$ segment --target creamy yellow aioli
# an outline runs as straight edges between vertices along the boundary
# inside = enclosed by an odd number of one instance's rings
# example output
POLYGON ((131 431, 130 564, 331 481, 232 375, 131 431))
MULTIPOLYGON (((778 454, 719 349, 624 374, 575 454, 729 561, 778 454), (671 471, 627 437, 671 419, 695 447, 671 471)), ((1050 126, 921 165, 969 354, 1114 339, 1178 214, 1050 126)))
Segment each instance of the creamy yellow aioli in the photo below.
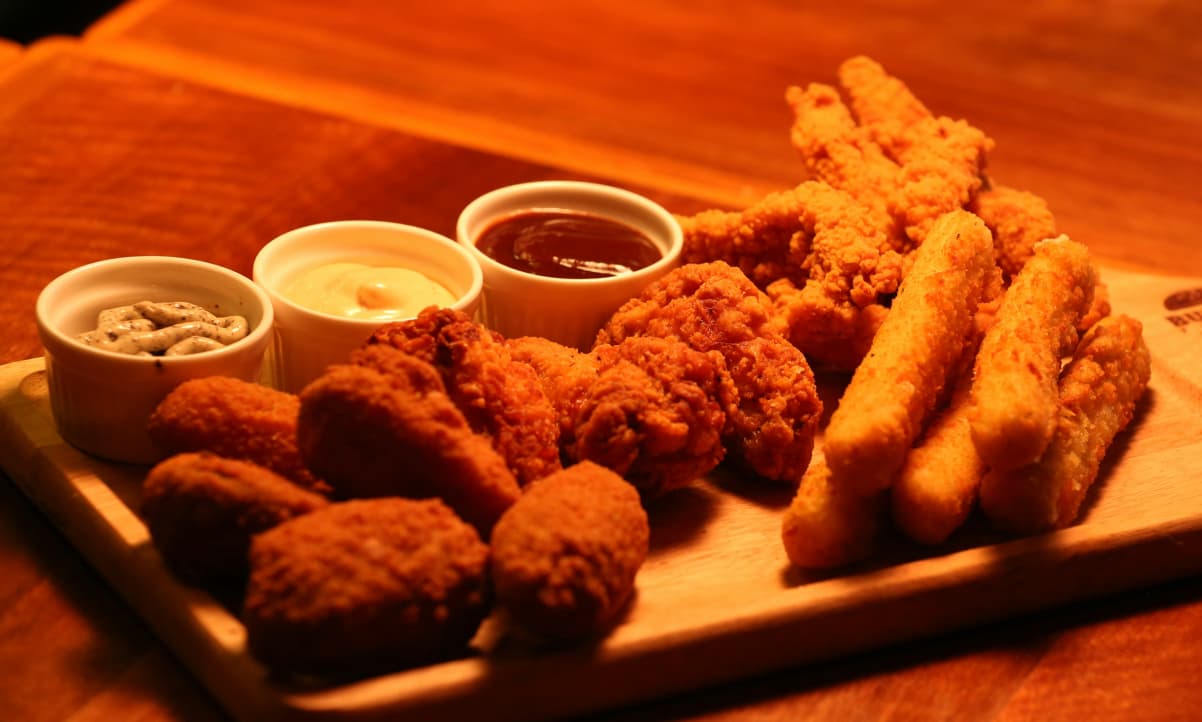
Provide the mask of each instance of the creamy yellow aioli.
POLYGON ((298 304, 310 309, 326 313, 360 319, 384 320, 416 316, 423 308, 432 305, 443 307, 451 306, 457 300, 446 288, 419 272, 399 267, 377 266, 353 262, 337 262, 311 268, 296 278, 283 290, 283 295, 298 304))

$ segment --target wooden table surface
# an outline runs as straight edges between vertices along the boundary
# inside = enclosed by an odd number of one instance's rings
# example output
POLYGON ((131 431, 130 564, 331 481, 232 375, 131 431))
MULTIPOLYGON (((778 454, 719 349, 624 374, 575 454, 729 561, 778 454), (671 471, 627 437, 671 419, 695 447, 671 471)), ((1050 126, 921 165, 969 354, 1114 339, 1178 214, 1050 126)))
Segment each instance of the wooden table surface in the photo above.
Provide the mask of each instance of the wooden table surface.
MULTIPOLYGON (((804 177, 789 144, 785 86, 832 80, 839 61, 862 52, 880 60, 938 113, 966 118, 998 140, 989 167, 994 178, 1046 196, 1062 228, 1111 264, 1202 276, 1202 249, 1195 232, 1202 215, 1202 40, 1202 8, 1191 2, 1057 3, 842 2, 833 7, 767 2, 404 2, 297 0, 147 0, 130 4, 96 26, 81 43, 52 39, 17 54, 0 48, 0 364, 41 355, 31 314, 37 291, 55 275, 89 260, 138 253, 188 254, 248 273, 255 251, 276 233, 314 221, 355 216, 399 220, 450 232, 459 208, 483 190, 515 181, 551 177, 595 177, 648 191, 675 211, 745 204, 804 177)), ((599 719, 783 719, 1187 720, 1202 716, 1202 579, 1194 578, 949 636, 771 675, 599 715, 599 719)), ((0 482, 0 720, 226 720, 219 707, 13 485, 0 482)))

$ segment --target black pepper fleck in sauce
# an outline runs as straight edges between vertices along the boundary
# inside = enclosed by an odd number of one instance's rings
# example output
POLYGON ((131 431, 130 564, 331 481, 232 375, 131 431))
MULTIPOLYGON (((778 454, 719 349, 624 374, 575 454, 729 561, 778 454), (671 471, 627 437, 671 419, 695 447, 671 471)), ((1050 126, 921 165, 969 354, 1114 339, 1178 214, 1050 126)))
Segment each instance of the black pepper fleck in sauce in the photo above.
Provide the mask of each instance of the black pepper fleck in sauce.
POLYGON ((501 217, 485 228, 476 241, 477 249, 508 267, 543 276, 572 279, 602 278, 624 274, 649 266, 662 258, 662 251, 647 235, 635 228, 615 220, 588 213, 556 209, 532 209, 501 217))

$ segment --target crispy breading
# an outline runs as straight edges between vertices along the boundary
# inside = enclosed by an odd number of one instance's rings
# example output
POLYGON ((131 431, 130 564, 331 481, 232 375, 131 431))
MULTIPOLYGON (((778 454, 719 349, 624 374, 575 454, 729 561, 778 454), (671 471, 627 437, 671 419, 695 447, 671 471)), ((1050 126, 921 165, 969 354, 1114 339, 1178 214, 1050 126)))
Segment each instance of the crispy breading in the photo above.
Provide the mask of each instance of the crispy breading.
POLYGON ((254 463, 226 458, 207 452, 188 452, 172 456, 151 468, 142 484, 140 513, 149 531, 153 544, 173 572, 190 582, 201 584, 240 583, 247 573, 247 556, 251 537, 289 519, 315 510, 329 504, 325 497, 306 490, 290 480, 254 463))
POLYGON ((882 494, 863 496, 834 483, 829 468, 824 459, 818 458, 810 465, 801 481, 796 494, 782 518, 782 541, 790 562, 795 566, 806 569, 821 569, 839 567, 865 559, 873 552, 880 528, 882 505, 886 497, 882 494))
POLYGON ((632 593, 636 576, 648 553, 650 532, 648 519, 635 489, 614 472, 586 460, 536 482, 499 520, 493 533, 490 569, 498 604, 528 631, 559 640, 577 640, 598 634, 612 625, 632 593))
POLYGON ((1031 193, 1004 186, 994 186, 976 195, 971 208, 986 224, 994 235, 998 263, 1008 279, 1013 278, 1032 255, 1034 246, 1037 242, 1058 236, 1054 217, 1043 198, 1031 193))
POLYGON ((982 186, 987 153, 993 148, 993 141, 982 132, 965 122, 931 114, 901 81, 887 74, 880 64, 866 57, 858 56, 845 61, 839 69, 840 81, 850 97, 853 113, 861 126, 899 168, 894 183, 881 187, 880 192, 888 193, 890 213, 914 245, 922 243, 935 220, 945 213, 966 207, 972 201, 982 186))
POLYGON ((148 434, 168 454, 198 451, 207 451, 226 457, 254 462, 288 478, 305 488, 321 493, 329 493, 329 487, 309 470, 300 455, 297 444, 297 417, 300 405, 297 396, 254 383, 228 377, 208 377, 186 381, 173 389, 161 402, 148 420, 148 434))
MULTIPOLYGON (((951 401, 928 424, 920 443, 910 450, 892 488, 891 495, 892 517, 897 527, 909 538, 922 544, 937 544, 944 541, 965 522, 976 504, 979 486, 986 469, 972 441, 968 418, 971 384, 971 362, 957 378, 951 401)), ((968 350, 975 353, 975 345, 968 350)))
POLYGON ((703 264, 686 264, 649 285, 640 295, 623 305, 599 331, 597 344, 617 344, 634 335, 678 339, 700 352, 717 351, 723 358, 739 397, 727 412, 727 425, 723 435, 727 448, 734 457, 761 477, 797 483, 809 462, 822 406, 810 367, 803 353, 769 327, 771 307, 767 297, 739 270, 721 261, 703 264))
POLYGON ((1079 320, 1089 310, 1096 284, 1096 274, 1086 247, 1063 236, 1036 244, 1033 255, 1014 278, 1003 298, 996 322, 983 339, 976 363, 970 418, 973 440, 979 454, 991 467, 1003 469, 1026 465, 1038 459, 1052 438, 1056 425, 1061 358, 1077 345, 1079 320))
POLYGON ((1126 315, 1103 318, 1085 334, 1060 380, 1055 434, 1046 450, 1036 462, 1014 470, 991 469, 981 484, 981 507, 994 524, 1011 532, 1031 533, 1069 526, 1076 520, 1082 502, 1099 473, 1100 465, 1115 437, 1129 424, 1150 377, 1150 355, 1142 336, 1142 325, 1126 315))
POLYGON ((965 211, 956 211, 941 217, 917 252, 914 263, 868 353, 853 376, 831 418, 824 437, 824 450, 836 484, 866 495, 888 488, 904 462, 905 456, 937 402, 974 329, 977 306, 983 298, 995 271, 991 235, 979 218, 965 211))
POLYGON ((307 463, 330 483, 339 498, 394 496, 441 498, 486 538, 499 515, 520 496, 519 483, 486 437, 473 432, 464 417, 445 392, 437 372, 422 360, 382 344, 355 358, 358 363, 332 366, 302 390, 298 429, 299 446, 307 463))
POLYGON ((458 310, 426 308, 416 318, 385 324, 370 337, 369 344, 387 344, 416 356, 433 365, 441 374, 448 394, 474 430, 487 435, 522 485, 561 468, 558 450, 557 426, 554 411, 538 380, 528 367, 512 360, 502 338, 458 310))
POLYGON ((491 606, 487 572, 489 550, 474 530, 440 501, 391 498, 340 502, 281 524, 253 539, 250 554, 250 575, 242 611, 250 653, 277 672, 341 676, 377 673, 390 668, 427 663, 462 653, 491 606))
POLYGON ((732 405, 736 393, 721 355, 696 351, 679 340, 654 337, 631 337, 616 345, 600 344, 587 354, 543 339, 528 337, 508 341, 513 357, 531 365, 545 383, 544 388, 559 413, 562 451, 572 461, 590 460, 613 470, 635 485, 647 499, 684 485, 713 469, 723 457, 722 433, 726 424, 726 409, 732 405))

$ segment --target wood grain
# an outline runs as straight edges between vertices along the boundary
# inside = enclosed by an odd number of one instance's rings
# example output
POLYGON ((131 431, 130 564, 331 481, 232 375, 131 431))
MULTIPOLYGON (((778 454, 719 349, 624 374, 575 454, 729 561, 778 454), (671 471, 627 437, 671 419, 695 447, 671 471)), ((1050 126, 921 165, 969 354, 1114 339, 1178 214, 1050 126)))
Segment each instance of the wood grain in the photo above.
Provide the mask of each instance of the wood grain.
POLYGON ((892 541, 871 563, 835 574, 802 574, 789 568, 779 541, 780 515, 791 490, 764 486, 721 473, 651 505, 652 551, 638 578, 635 603, 612 633, 595 647, 548 650, 526 645, 495 618, 486 623, 467 658, 321 690, 295 690, 271 681, 245 650, 245 635, 235 616, 213 599, 174 581, 151 546, 147 530, 137 516, 142 469, 95 461, 67 445, 55 433, 40 359, 0 366, 0 442, 13 451, 3 460, 5 470, 237 719, 433 719, 526 720, 576 714, 958 629, 996 619, 1202 572, 1202 499, 1186 481, 1202 474, 1202 419, 1194 412, 1202 390, 1202 372, 1194 362, 1202 348, 1202 325, 1184 332, 1164 318, 1163 299, 1180 290, 1202 287, 1202 280, 1109 272, 1112 301, 1144 324, 1156 371, 1140 415, 1118 445, 1080 524, 1052 534, 1012 540, 977 527, 964 529, 946 546, 929 549, 892 541))

